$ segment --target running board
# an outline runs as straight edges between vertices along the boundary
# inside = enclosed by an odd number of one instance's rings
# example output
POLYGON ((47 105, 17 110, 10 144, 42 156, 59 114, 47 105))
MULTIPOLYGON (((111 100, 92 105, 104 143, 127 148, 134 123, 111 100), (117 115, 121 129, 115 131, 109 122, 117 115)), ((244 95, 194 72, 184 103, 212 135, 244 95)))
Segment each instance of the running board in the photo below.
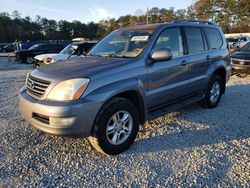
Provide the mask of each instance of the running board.
POLYGON ((202 94, 198 94, 183 100, 181 100, 175 103, 167 105, 159 109, 155 110, 149 112, 147 119, 148 120, 154 119, 163 115, 167 113, 172 112, 179 109, 194 103, 199 101, 203 99, 204 97, 204 95, 202 94))

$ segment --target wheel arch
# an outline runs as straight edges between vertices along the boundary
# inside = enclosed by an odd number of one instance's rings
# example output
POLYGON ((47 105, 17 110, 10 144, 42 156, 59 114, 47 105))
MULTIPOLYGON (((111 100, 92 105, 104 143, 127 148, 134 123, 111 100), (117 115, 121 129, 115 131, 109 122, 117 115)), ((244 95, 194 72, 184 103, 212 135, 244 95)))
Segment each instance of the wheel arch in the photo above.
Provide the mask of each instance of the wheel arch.
POLYGON ((145 116, 145 105, 143 99, 141 95, 138 91, 134 90, 128 90, 130 91, 126 91, 119 93, 112 97, 113 98, 119 97, 120 98, 124 98, 131 101, 135 106, 137 108, 139 115, 140 124, 144 124, 145 122, 146 117, 145 116))
POLYGON ((226 83, 226 69, 224 67, 220 67, 218 68, 214 71, 212 75, 216 75, 221 77, 223 82, 223 91, 221 92, 225 93, 226 83))

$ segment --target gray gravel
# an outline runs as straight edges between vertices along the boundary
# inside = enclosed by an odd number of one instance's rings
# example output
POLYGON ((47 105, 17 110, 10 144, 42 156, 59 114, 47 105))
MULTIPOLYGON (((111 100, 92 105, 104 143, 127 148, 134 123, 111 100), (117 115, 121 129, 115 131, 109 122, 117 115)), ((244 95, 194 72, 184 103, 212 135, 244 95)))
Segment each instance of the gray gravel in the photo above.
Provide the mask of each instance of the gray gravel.
POLYGON ((227 91, 217 109, 203 109, 194 104, 184 109, 171 113, 149 122, 141 130, 136 141, 128 151, 116 157, 108 157, 98 153, 90 147, 86 139, 78 139, 58 137, 45 134, 35 130, 21 117, 18 107, 18 90, 24 83, 26 74, 30 69, 30 65, 6 64, 6 58, 0 58, 0 187, 76 187, 156 187, 189 186, 202 187, 206 185, 214 187, 249 187, 250 179, 250 76, 243 77, 233 76, 227 86, 227 91))

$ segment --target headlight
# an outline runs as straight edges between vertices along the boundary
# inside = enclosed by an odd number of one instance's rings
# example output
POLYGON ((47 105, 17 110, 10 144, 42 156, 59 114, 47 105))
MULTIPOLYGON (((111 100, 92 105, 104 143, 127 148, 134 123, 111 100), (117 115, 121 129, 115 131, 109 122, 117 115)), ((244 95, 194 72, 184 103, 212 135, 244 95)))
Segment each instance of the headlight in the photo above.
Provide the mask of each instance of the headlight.
POLYGON ((74 79, 63 81, 59 83, 53 88, 52 89, 48 95, 47 99, 59 101, 78 100, 87 87, 90 80, 86 78, 80 78, 78 79, 74 79))
POLYGON ((28 79, 31 72, 31 71, 27 73, 25 82, 25 86, 27 86, 28 79))
POLYGON ((45 59, 45 63, 48 64, 52 62, 52 58, 49 57, 45 59))

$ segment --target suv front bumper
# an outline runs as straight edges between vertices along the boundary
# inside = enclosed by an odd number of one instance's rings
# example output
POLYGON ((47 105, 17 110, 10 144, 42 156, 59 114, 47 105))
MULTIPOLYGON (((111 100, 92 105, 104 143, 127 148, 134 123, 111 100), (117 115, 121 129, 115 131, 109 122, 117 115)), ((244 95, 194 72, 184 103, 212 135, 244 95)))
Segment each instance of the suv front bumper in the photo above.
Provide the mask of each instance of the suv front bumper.
POLYGON ((91 135, 93 125, 97 114, 102 105, 101 101, 99 103, 88 101, 83 99, 75 101, 69 102, 60 102, 44 100, 37 100, 28 95, 24 86, 20 91, 19 96, 19 104, 21 113, 24 118, 31 124, 38 129, 44 132, 55 135, 75 136, 86 137, 91 135), (55 126, 51 124, 51 119, 55 119, 66 118, 73 118, 74 120, 70 124, 62 126, 55 126))
POLYGON ((246 65, 232 64, 232 70, 235 72, 243 73, 250 74, 250 65, 246 65))

